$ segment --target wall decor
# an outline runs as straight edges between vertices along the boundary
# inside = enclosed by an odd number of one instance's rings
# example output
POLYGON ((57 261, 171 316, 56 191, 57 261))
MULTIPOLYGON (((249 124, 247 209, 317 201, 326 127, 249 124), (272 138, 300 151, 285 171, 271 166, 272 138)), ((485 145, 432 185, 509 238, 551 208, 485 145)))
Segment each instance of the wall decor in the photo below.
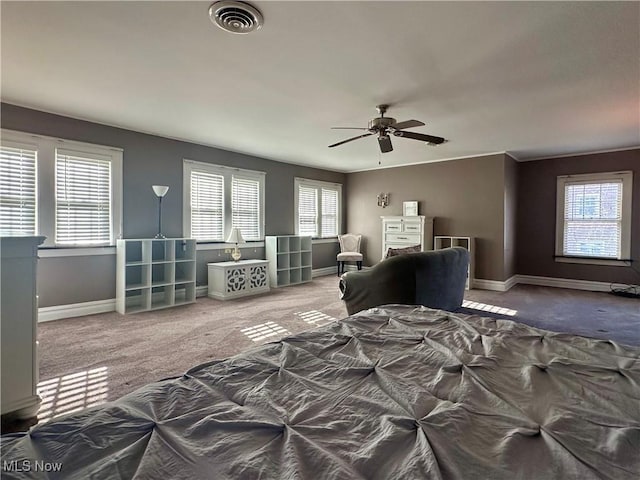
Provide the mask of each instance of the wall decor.
POLYGON ((418 201, 407 201, 403 202, 403 216, 417 216, 418 214, 418 201))

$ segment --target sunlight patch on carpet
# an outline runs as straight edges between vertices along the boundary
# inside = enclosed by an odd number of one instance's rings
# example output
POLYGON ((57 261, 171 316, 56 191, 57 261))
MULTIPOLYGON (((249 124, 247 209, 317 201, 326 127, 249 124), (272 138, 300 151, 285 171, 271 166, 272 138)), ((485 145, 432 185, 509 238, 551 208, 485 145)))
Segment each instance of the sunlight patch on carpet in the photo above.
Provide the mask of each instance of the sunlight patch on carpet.
POLYGON ((337 320, 337 319, 319 311, 315 310, 312 310, 304 312, 296 312, 295 315, 299 317, 308 324, 318 327, 326 325, 332 322, 337 320))
POLYGON ((513 316, 517 315, 517 310, 514 310, 506 308, 488 304, 477 302, 472 301, 464 300, 461 307, 464 307, 477 310, 490 312, 509 316, 513 316))
POLYGON ((74 373, 38 382, 37 391, 42 400, 38 416, 39 422, 44 422, 68 413, 80 411, 86 408, 106 403, 108 391, 108 367, 101 367, 93 369, 74 373))
POLYGON ((292 333, 274 322, 268 322, 239 330, 245 335, 255 342, 258 342, 268 337, 289 335, 292 333))

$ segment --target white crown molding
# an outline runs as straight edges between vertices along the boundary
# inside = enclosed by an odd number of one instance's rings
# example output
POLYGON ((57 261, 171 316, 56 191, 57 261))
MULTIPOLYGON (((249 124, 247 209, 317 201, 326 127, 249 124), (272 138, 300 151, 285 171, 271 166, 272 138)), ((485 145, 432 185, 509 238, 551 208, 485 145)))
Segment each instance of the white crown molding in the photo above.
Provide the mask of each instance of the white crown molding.
POLYGON ((552 155, 540 157, 529 158, 521 159, 517 159, 513 154, 509 153, 511 156, 519 162, 524 162, 553 159, 574 157, 601 154, 612 153, 640 149, 640 145, 635 146, 612 149, 600 150, 566 154, 558 155, 552 155))
MULTIPOLYGON (((419 162, 405 163, 401 165, 385 166, 355 170, 347 170, 342 173, 354 173, 370 171, 391 169, 396 168, 401 168, 410 166, 419 165, 449 161, 466 159, 480 157, 503 154, 507 154, 509 152, 503 151, 495 151, 497 152, 478 153, 478 154, 444 158, 421 161, 419 162)), ((510 152, 509 155, 514 156, 510 152)))

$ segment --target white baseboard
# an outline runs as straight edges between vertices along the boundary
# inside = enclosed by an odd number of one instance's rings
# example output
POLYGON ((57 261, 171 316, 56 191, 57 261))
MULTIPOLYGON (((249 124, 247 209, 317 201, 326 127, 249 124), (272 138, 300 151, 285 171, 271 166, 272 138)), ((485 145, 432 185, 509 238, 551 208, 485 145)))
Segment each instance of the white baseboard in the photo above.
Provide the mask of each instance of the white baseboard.
POLYGON ((208 295, 208 286, 206 285, 196 286, 196 297, 203 297, 208 295))
MULTIPOLYGON (((474 279, 473 288, 503 292, 507 291, 516 284, 523 284, 572 289, 581 290, 607 292, 611 290, 611 286, 617 286, 608 282, 591 281, 560 278, 525 275, 515 275, 504 281, 499 281, 479 279, 474 279)), ((623 285, 617 285, 623 287, 623 285)))
POLYGON ((608 282, 591 281, 571 279, 548 277, 525 275, 517 275, 517 283, 551 287, 593 291, 600 291, 607 292, 611 290, 612 283, 608 282))
POLYGON ((115 311, 116 303, 115 299, 94 301, 72 304, 62 305, 47 307, 40 307, 38 310, 38 322, 44 322, 67 318, 115 311))
POLYGON ((496 291, 503 292, 508 290, 507 286, 507 282, 503 281, 488 280, 475 278, 473 282, 472 288, 477 289, 496 291))
POLYGON ((337 266, 332 266, 330 267, 326 267, 312 270, 312 278, 320 276, 333 275, 337 275, 337 266))

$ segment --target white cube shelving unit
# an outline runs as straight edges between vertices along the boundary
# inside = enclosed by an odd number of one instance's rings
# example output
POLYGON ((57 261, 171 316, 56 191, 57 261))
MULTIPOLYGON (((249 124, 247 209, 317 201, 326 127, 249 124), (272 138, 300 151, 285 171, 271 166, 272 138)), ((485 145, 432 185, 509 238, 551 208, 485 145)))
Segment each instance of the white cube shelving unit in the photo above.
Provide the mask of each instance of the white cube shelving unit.
POLYGON ((312 246, 311 237, 305 236, 265 236, 265 244, 266 258, 269 262, 268 270, 271 287, 280 287, 308 282, 312 280, 312 246))
POLYGON ((474 255, 475 257, 475 239, 472 237, 450 236, 434 236, 434 250, 438 250, 457 246, 465 248, 469 251, 469 263, 467 280, 466 285, 467 290, 473 287, 475 264, 474 255))
POLYGON ((195 302, 195 291, 196 241, 192 239, 179 239, 129 239, 117 240, 116 311, 122 314, 165 308, 195 302))

